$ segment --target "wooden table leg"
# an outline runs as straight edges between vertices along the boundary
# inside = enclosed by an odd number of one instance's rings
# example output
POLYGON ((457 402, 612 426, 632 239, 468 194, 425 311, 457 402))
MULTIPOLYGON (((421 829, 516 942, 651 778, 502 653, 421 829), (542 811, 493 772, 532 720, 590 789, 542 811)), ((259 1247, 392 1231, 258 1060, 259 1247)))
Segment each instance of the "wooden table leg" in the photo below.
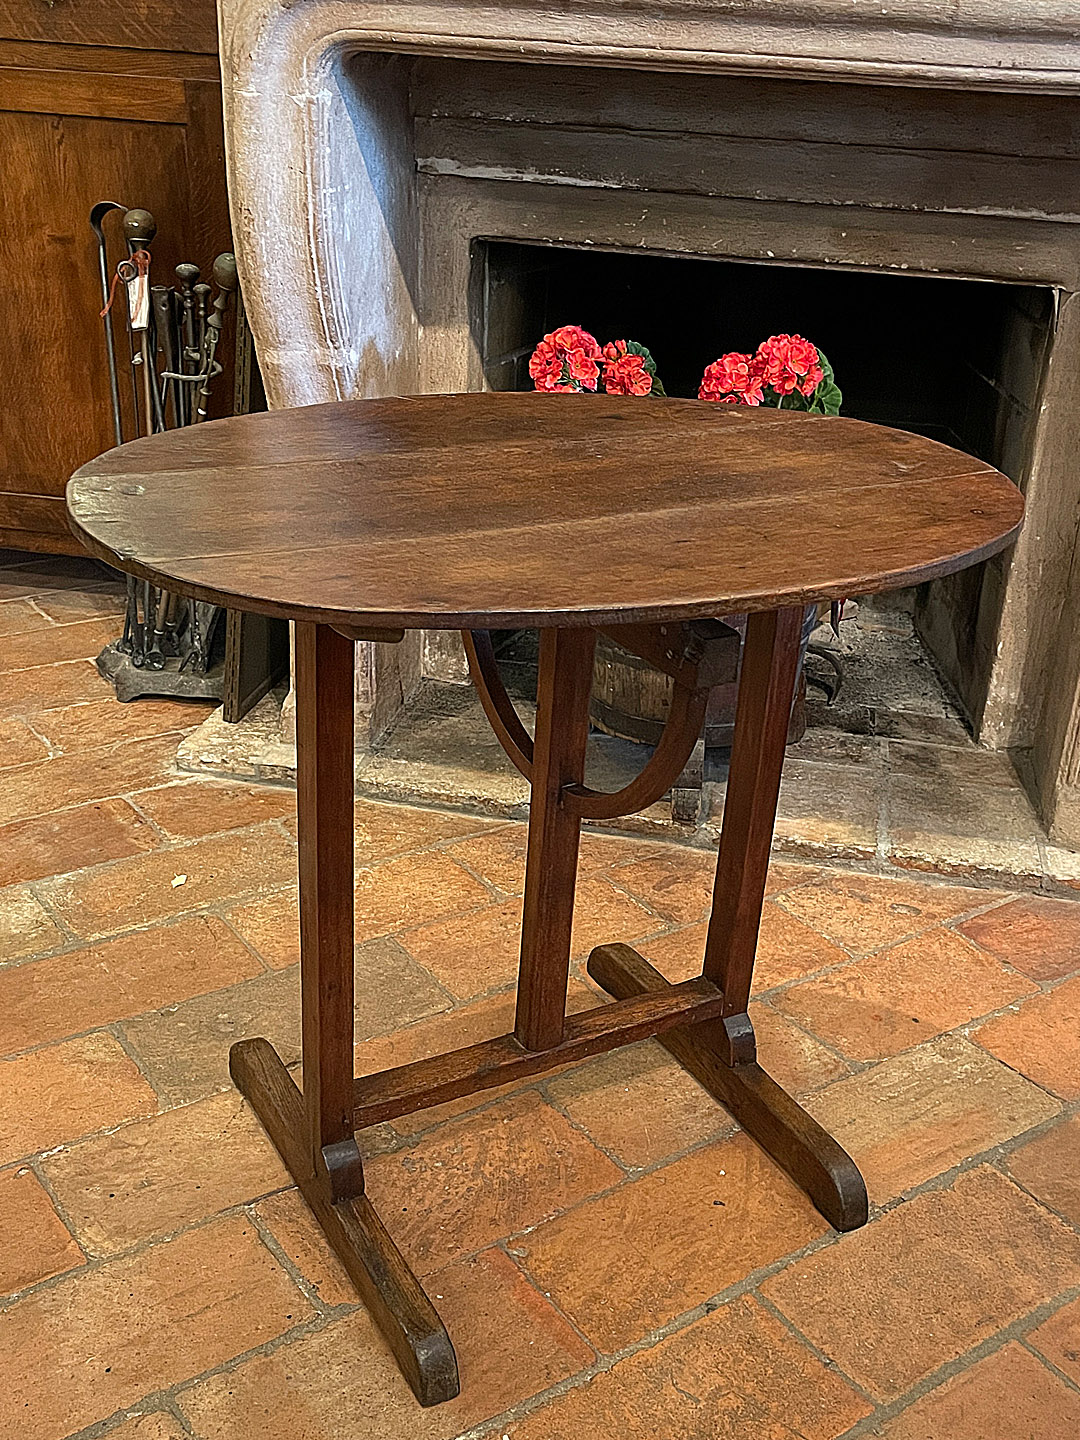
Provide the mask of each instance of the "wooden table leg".
POLYGON ((539 1051, 557 1046, 563 1037, 580 828, 578 814, 565 803, 565 787, 583 784, 596 632, 588 629, 544 629, 541 633, 526 872, 515 1033, 524 1049, 539 1051))
POLYGON ((459 1390, 456 1357, 442 1321, 363 1193, 363 1168, 354 1133, 354 999, 353 751, 354 643, 327 626, 296 623, 296 656, 303 1067, 302 1096, 273 1047, 264 1039, 240 1041, 230 1052, 230 1068, 235 1083, 250 1101, 396 1357, 421 1404, 431 1405, 453 1397, 459 1390))
MULTIPOLYGON (((703 974, 724 992, 722 1017, 670 1030, 657 1038, 742 1125, 812 1198, 825 1217, 839 1230, 853 1230, 867 1221, 867 1195, 860 1173, 842 1147, 757 1064, 754 1033, 747 1011, 804 614, 800 607, 749 616, 740 683, 734 739, 703 974)), ((668 981, 628 945, 607 945, 591 952, 588 973, 618 1000, 670 987, 668 981)))
POLYGON ((753 1034, 746 1015, 757 944, 791 708, 797 675, 803 618, 802 607, 749 615, 740 675, 735 725, 713 897, 702 972, 724 991, 726 1028, 731 1040, 730 1063, 753 1058, 753 1034))

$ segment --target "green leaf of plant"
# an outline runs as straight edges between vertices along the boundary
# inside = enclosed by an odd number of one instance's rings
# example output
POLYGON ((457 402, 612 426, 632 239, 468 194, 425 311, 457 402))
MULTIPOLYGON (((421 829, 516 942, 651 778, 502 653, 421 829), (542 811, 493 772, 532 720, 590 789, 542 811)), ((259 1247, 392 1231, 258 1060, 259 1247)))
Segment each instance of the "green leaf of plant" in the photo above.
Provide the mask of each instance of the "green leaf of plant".
POLYGON ((627 353, 640 356, 644 363, 644 367, 652 378, 652 388, 650 393, 662 397, 666 397, 666 392, 657 374, 657 368, 650 351, 639 342, 627 340, 626 343, 627 353))
POLYGON ((818 357, 823 373, 822 378, 812 395, 810 409, 815 413, 830 415, 838 415, 842 404, 842 394, 835 381, 833 368, 824 353, 819 350, 818 357))

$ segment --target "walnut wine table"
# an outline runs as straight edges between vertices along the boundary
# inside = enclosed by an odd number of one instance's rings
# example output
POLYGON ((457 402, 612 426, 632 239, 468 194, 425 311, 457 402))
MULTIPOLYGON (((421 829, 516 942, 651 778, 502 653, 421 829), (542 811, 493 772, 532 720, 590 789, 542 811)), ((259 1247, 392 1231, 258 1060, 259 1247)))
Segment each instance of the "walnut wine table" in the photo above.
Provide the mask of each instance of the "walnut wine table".
POLYGON ((458 1393, 457 1361, 444 1325, 365 1194, 357 1130, 654 1035, 843 1231, 865 1223, 868 1199, 860 1173, 843 1149, 757 1064, 748 1002, 805 605, 925 582, 989 557, 1013 540, 1023 515, 1019 491, 992 467, 928 439, 852 420, 668 399, 554 395, 487 394, 337 403, 223 420, 134 441, 81 467, 67 489, 71 526, 93 555, 187 597, 295 620, 303 1049, 302 1094, 267 1039, 244 1039, 231 1049, 231 1068, 424 1405, 458 1393), (515 1032, 375 1074, 353 1077, 353 676, 356 639, 395 643, 412 627, 461 628, 483 708, 510 758, 532 784, 515 1032), (587 970, 615 1002, 565 1015, 580 822, 633 814, 660 799, 681 771, 700 733, 710 687, 734 678, 739 641, 715 616, 749 611, 714 898, 700 977, 674 985, 625 943, 594 949, 587 970), (594 645, 600 631, 672 677, 672 708, 662 739, 636 779, 616 794, 600 793, 583 784, 594 645), (529 737, 500 682, 488 632, 524 626, 541 630, 535 737, 529 737))

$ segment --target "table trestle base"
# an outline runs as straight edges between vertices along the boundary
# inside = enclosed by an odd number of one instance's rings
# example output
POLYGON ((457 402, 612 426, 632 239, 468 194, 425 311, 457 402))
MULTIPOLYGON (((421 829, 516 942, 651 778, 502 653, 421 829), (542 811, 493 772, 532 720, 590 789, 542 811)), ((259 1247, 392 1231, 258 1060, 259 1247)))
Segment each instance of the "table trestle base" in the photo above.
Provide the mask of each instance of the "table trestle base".
POLYGON ((264 1038, 252 1038, 234 1044, 229 1054, 232 1080, 251 1105, 392 1352, 420 1404, 428 1407, 453 1398, 460 1390, 455 1351, 437 1311, 393 1241, 370 1200, 362 1193, 335 1200, 333 1180, 328 1168, 311 1160, 303 1096, 274 1047, 264 1038))
POLYGON ((443 1054, 356 1079, 354 1123, 357 1130, 488 1089, 510 1083, 642 1039, 651 1038, 671 1027, 719 1017, 724 1009, 724 996, 710 980, 700 978, 666 986, 664 992, 638 994, 614 1004, 597 1006, 566 1016, 561 1041, 544 1050, 526 1050, 513 1033, 500 1036, 443 1054))
POLYGON ((422 1404, 434 1405, 459 1393, 455 1352, 438 1314, 364 1193, 363 1165, 354 1135, 361 1129, 542 1073, 622 1045, 655 1037, 787 1172, 835 1227, 851 1230, 867 1220, 866 1188, 851 1158, 758 1064, 747 1007, 802 626, 801 606, 749 617, 711 921, 700 976, 672 984, 626 944, 601 945, 590 956, 589 973, 615 1000, 568 1016, 566 1004, 581 820, 627 814, 653 803, 677 778, 699 738, 710 687, 735 674, 738 636, 720 624, 614 626, 607 632, 669 671, 674 684, 666 732, 636 780, 611 795, 591 790, 583 781, 596 630, 588 627, 543 629, 541 634, 535 735, 529 737, 500 681, 489 634, 475 631, 465 637, 474 680, 495 733, 532 785, 515 1032, 367 1076, 353 1074, 353 630, 299 622, 296 627, 296 665, 304 1093, 299 1090, 267 1040, 242 1040, 231 1052, 232 1077, 254 1108, 422 1404))
MULTIPOLYGON (((723 1056, 730 1049, 734 1031, 741 1049, 749 1037, 751 1054, 753 1032, 748 1017, 738 1017, 742 1025, 718 1018, 674 1026, 655 1036, 661 1045, 713 1096, 809 1197, 824 1217, 839 1231, 850 1231, 867 1223, 868 1203, 865 1183, 855 1163, 842 1147, 752 1057, 732 1064, 723 1056)), ((592 978, 619 1001, 646 994, 663 995, 675 988, 643 957, 626 944, 601 945, 591 952, 587 967, 592 978)))

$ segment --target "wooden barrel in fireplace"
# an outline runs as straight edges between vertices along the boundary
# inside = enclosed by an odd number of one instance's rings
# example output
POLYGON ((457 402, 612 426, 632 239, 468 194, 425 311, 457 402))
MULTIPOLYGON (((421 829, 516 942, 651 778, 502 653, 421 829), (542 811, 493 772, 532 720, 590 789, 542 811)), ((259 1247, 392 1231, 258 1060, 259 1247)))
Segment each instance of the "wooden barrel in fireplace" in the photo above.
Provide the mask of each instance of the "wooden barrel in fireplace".
MULTIPOLYGON (((659 740, 670 706, 673 680, 647 661, 625 650, 605 635, 599 635, 596 643, 590 720, 597 729, 622 739, 655 745, 659 740)), ((729 748, 732 742, 738 681, 714 687, 710 695, 704 730, 705 745, 709 748, 729 748)), ((818 606, 808 606, 805 614, 802 641, 803 651, 818 620, 818 606)), ((719 617, 728 625, 745 635, 746 615, 719 617)))

